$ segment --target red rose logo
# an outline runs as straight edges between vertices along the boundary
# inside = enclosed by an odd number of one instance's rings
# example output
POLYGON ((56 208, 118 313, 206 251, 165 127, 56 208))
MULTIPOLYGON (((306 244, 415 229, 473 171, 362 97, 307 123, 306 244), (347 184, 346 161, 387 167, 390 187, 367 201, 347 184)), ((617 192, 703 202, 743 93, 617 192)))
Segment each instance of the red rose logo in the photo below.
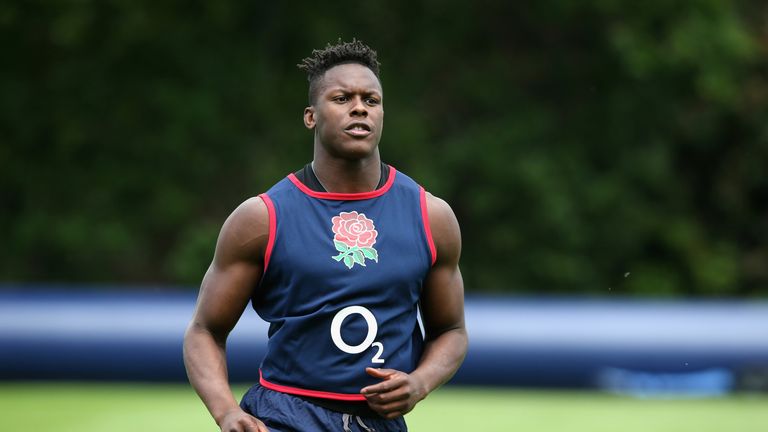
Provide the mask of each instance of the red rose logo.
POLYGON ((359 214, 356 210, 351 212, 341 212, 340 215, 332 218, 333 225, 332 229, 335 235, 333 240, 342 242, 349 247, 370 247, 375 243, 377 235, 373 222, 363 214, 359 214))
POLYGON ((345 265, 351 269, 356 263, 364 267, 366 266, 365 260, 368 259, 378 262, 378 253, 373 247, 376 241, 378 233, 375 228, 373 221, 369 219, 363 214, 356 211, 350 212, 341 212, 339 215, 332 218, 332 230, 334 234, 334 244, 339 254, 331 258, 337 261, 344 261, 345 265))

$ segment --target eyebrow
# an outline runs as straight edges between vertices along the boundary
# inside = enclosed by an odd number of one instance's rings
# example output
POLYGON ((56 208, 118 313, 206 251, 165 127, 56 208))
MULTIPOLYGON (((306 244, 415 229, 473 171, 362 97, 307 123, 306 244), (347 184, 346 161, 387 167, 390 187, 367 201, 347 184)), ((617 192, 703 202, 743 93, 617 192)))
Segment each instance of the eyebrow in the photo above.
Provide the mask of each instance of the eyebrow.
POLYGON ((344 87, 338 86, 333 86, 335 87, 330 87, 324 90, 329 93, 337 92, 350 93, 361 93, 364 95, 375 95, 380 96, 384 93, 378 90, 374 89, 358 91, 360 89, 355 89, 355 90, 344 87))

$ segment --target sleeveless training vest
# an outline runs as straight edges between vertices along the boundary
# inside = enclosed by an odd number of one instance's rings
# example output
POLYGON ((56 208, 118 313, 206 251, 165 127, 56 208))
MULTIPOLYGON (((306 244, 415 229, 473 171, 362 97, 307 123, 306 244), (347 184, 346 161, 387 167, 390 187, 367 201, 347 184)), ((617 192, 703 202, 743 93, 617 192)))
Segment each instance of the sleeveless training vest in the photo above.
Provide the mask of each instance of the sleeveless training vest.
POLYGON ((366 400, 358 393, 363 387, 381 381, 366 374, 365 367, 397 369, 408 373, 414 370, 422 353, 423 339, 417 320, 417 307, 423 282, 436 257, 427 215, 424 189, 407 176, 390 167, 389 179, 384 186, 372 192, 347 194, 311 191, 292 174, 260 196, 267 206, 269 213, 270 234, 265 257, 263 278, 254 292, 252 304, 261 318, 270 323, 267 353, 260 366, 260 383, 270 389, 298 395, 350 401, 366 400))

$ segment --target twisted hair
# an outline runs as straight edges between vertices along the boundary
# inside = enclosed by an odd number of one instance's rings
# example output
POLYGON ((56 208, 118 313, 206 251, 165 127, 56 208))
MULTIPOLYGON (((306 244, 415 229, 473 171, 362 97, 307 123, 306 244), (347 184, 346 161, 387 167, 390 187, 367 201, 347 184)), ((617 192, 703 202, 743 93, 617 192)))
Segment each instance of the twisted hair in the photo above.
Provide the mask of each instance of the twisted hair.
POLYGON ((329 42, 324 49, 312 51, 312 55, 304 59, 297 65, 299 69, 306 72, 309 83, 309 103, 314 104, 319 91, 319 83, 326 71, 337 65, 351 63, 358 63, 370 69, 378 79, 380 64, 377 59, 377 53, 372 49, 359 40, 353 38, 351 42, 343 42, 339 38, 336 44, 332 45, 329 42))

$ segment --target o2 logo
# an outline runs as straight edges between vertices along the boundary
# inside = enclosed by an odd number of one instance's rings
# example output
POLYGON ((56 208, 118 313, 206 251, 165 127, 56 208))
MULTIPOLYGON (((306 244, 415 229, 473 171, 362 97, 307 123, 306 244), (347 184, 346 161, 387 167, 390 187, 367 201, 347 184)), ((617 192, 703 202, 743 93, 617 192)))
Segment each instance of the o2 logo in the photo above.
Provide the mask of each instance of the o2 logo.
POLYGON ((377 352, 371 360, 372 363, 383 363, 386 361, 381 358, 384 349, 382 342, 373 342, 376 338, 378 330, 377 321, 371 311, 364 307, 360 306, 350 306, 343 309, 336 314, 332 321, 330 330, 332 339, 337 348, 349 354, 357 354, 361 353, 372 346, 378 348, 377 352), (341 336, 341 325, 346 318, 354 314, 360 314, 365 320, 368 327, 368 331, 366 337, 360 344, 352 346, 346 343, 341 336))

